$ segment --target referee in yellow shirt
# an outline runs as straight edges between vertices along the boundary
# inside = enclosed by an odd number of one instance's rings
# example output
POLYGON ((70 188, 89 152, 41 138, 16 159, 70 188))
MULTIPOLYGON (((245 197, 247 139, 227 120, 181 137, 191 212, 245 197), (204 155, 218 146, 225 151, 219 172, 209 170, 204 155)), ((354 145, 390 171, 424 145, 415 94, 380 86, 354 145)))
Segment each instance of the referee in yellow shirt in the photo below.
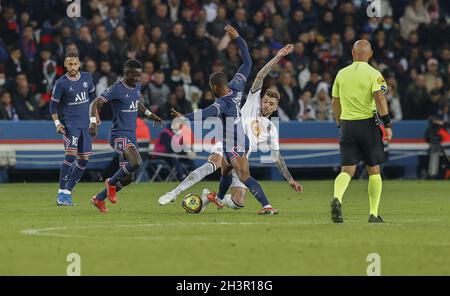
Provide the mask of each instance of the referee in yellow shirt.
POLYGON ((369 177, 368 190, 370 209, 368 223, 384 223, 383 219, 377 214, 382 190, 382 182, 379 165, 385 161, 383 145, 383 138, 390 141, 392 137, 392 132, 387 103, 384 94, 388 87, 380 72, 367 63, 373 54, 370 43, 365 40, 359 40, 353 45, 352 54, 354 62, 350 65, 340 70, 337 75, 332 90, 334 117, 340 129, 340 139, 341 173, 336 177, 334 185, 334 197, 331 203, 331 218, 334 223, 343 223, 342 206, 342 199, 348 185, 356 170, 356 166, 362 158, 366 165, 369 177))

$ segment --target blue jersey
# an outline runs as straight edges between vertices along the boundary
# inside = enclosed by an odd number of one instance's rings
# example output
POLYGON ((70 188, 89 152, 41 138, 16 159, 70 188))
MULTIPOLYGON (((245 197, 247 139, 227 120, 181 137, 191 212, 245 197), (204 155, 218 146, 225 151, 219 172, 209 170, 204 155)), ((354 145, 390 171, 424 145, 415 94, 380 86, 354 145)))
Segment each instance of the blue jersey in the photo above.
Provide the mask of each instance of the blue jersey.
POLYGON ((99 96, 104 102, 111 102, 111 107, 113 114, 113 123, 111 133, 112 138, 123 136, 129 138, 135 142, 136 138, 136 123, 138 112, 138 106, 140 98, 141 85, 137 84, 133 89, 120 80, 112 85, 99 96))
POLYGON ((89 128, 89 108, 90 102, 94 97, 95 87, 93 83, 93 79, 91 74, 87 72, 81 72, 77 79, 70 78, 67 74, 59 78, 56 82, 54 86, 51 100, 59 104, 61 113, 59 117, 62 124, 67 127, 82 128, 89 128))
POLYGON ((217 117, 221 119, 223 128, 223 137, 222 142, 224 147, 224 151, 228 151, 235 146, 240 146, 244 151, 248 144, 248 139, 244 132, 240 108, 246 81, 250 73, 252 62, 246 43, 241 37, 235 39, 241 52, 244 63, 243 64, 233 78, 228 84, 229 92, 224 96, 218 99, 209 107, 203 110, 185 115, 189 120, 195 120, 198 118, 203 120, 209 117, 217 117))

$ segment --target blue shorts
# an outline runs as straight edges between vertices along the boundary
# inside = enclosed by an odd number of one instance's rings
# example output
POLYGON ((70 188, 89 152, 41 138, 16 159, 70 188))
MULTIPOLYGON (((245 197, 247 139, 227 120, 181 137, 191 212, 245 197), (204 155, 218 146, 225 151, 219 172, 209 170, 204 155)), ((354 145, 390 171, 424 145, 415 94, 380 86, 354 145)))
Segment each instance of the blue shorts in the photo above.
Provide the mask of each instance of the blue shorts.
POLYGON ((76 151, 78 156, 87 156, 92 155, 92 138, 90 134, 88 128, 81 128, 69 127, 71 128, 66 127, 66 133, 63 137, 65 149, 65 151, 76 151))
POLYGON ((243 156, 246 157, 249 150, 248 144, 243 147, 240 145, 236 145, 230 150, 232 151, 225 151, 223 154, 223 156, 225 160, 227 163, 231 164, 232 160, 237 157, 239 156, 243 156))
POLYGON ((139 152, 138 147, 135 141, 125 136, 118 136, 110 139, 110 144, 114 151, 118 153, 119 155, 119 159, 120 165, 127 162, 127 161, 123 155, 123 153, 127 148, 132 147, 134 147, 139 152))

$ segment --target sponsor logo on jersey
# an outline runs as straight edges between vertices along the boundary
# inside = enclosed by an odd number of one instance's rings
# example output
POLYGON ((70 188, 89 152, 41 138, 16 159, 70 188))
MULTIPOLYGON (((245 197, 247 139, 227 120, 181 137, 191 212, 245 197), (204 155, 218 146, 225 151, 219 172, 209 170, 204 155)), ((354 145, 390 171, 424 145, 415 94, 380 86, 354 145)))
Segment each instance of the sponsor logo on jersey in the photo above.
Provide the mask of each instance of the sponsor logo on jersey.
POLYGON ((76 105, 86 103, 89 101, 88 98, 87 94, 86 92, 83 92, 76 94, 74 101, 75 102, 70 102, 69 105, 76 105))
POLYGON ((129 107, 129 109, 123 109, 122 112, 137 112, 138 110, 138 108, 139 100, 134 100, 136 101, 132 101, 129 107))

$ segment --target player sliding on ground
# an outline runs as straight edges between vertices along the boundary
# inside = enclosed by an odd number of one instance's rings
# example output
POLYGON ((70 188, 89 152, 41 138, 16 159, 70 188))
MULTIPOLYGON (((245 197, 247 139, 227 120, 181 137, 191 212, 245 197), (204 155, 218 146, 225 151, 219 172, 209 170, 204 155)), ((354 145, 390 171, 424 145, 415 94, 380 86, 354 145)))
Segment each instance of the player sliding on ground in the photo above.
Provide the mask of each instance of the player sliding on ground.
MULTIPOLYGON (((259 146, 263 146, 270 147, 277 167, 293 189, 297 192, 301 192, 302 188, 292 177, 280 153, 279 149, 278 132, 275 126, 269 119, 272 113, 277 109, 279 100, 279 92, 267 89, 262 99, 260 96, 264 79, 270 71, 272 67, 280 61, 285 56, 291 53, 293 49, 293 45, 287 45, 279 51, 275 57, 270 61, 259 71, 253 84, 249 95, 241 111, 245 134, 249 137, 250 143, 250 151, 256 151, 259 146)), ((175 189, 160 197, 159 202, 161 205, 165 205, 175 200, 181 192, 191 187, 198 182, 221 166, 223 157, 222 148, 222 143, 218 142, 214 146, 208 159, 204 164, 195 170, 178 185, 175 189)), ((230 188, 232 194, 226 194, 220 204, 235 209, 243 208, 245 195, 247 188, 239 179, 236 173, 232 172, 233 179, 230 188)), ((203 209, 204 210, 210 199, 214 199, 215 193, 210 193, 208 189, 204 189, 202 193, 203 209)))
POLYGON ((149 111, 145 106, 140 103, 140 95, 141 90, 140 79, 142 72, 142 64, 137 60, 132 59, 125 62, 124 67, 124 76, 120 81, 115 83, 107 89, 91 103, 90 110, 91 117, 89 130, 92 136, 97 135, 97 125, 95 119, 95 115, 98 108, 102 106, 104 102, 110 102, 113 115, 113 123, 110 138, 110 144, 115 151, 119 154, 119 159, 120 169, 110 178, 105 181, 105 189, 95 196, 91 198, 91 203, 102 212, 107 212, 104 200, 108 198, 111 203, 117 203, 117 198, 116 193, 132 182, 133 178, 133 172, 139 167, 142 162, 141 156, 138 151, 136 139, 136 122, 138 110, 142 112, 156 123, 163 125, 163 121, 157 116, 149 111))
MULTIPOLYGON (((60 205, 68 206, 73 205, 72 198, 72 191, 81 178, 88 162, 89 156, 92 155, 92 140, 88 130, 89 126, 89 102, 94 99, 95 91, 92 75, 87 72, 79 72, 80 64, 78 53, 70 52, 65 56, 64 65, 67 70, 66 74, 57 80, 54 86, 50 103, 50 113, 56 127, 56 131, 63 135, 65 151, 65 158, 60 169, 59 188, 56 203, 60 205)), ((93 118, 97 120, 97 114, 93 114, 93 118)))
MULTIPOLYGON (((261 204, 264 207, 256 213, 261 214, 278 214, 277 210, 271 206, 263 190, 259 184, 254 178, 250 176, 248 160, 246 156, 249 150, 249 141, 244 132, 240 110, 241 101, 246 81, 250 73, 252 62, 246 43, 232 26, 227 25, 225 29, 229 37, 235 40, 240 50, 244 62, 229 84, 225 74, 221 72, 216 72, 211 75, 209 79, 210 87, 217 100, 214 104, 203 110, 185 115, 184 118, 191 120, 195 120, 199 119, 204 120, 210 117, 217 117, 221 120, 223 128, 223 147, 224 155, 221 167, 221 176, 218 195, 212 200, 218 207, 222 206, 221 201, 230 187, 232 180, 231 170, 234 168, 239 179, 242 182, 249 188, 254 196, 261 204)), ((177 112, 173 112, 173 116, 178 117, 183 116, 177 112)))

